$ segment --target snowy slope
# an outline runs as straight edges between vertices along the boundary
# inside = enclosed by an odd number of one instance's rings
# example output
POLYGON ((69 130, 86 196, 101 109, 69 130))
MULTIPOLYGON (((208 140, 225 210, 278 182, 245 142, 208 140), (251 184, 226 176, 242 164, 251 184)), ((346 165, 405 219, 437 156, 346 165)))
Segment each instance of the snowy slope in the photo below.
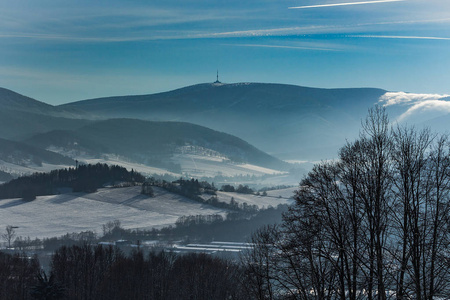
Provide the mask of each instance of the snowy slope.
POLYGON ((249 194, 236 193, 228 192, 222 192, 218 191, 217 194, 219 201, 230 203, 232 197, 238 204, 246 203, 250 205, 256 205, 260 208, 267 208, 270 204, 270 206, 275 207, 279 204, 292 204, 294 192, 297 188, 286 188, 288 189, 276 190, 267 192, 267 196, 261 196, 249 194))
POLYGON ((287 174, 287 173, 250 164, 238 163, 232 163, 227 159, 218 157, 189 154, 176 154, 172 159, 172 161, 180 165, 183 173, 188 174, 194 177, 212 177, 220 175, 226 176, 251 175, 259 176, 268 174, 273 175, 287 174))
POLYGON ((123 228, 157 228, 174 224, 179 217, 184 215, 211 214, 218 214, 225 215, 226 211, 198 203, 192 200, 155 188, 155 197, 150 198, 140 194, 140 187, 130 187, 128 188, 107 188, 91 194, 73 193, 50 196, 42 196, 31 202, 26 202, 20 199, 10 199, 0 201, 0 228, 10 225, 17 226, 16 232, 18 236, 26 236, 43 238, 63 235, 68 233, 92 230, 102 235, 102 225, 117 219, 121 221, 123 228))
MULTIPOLYGON (((0 230, 8 225, 17 226, 16 232, 18 236, 29 236, 33 239, 38 238, 59 236, 69 233, 90 230, 102 235, 102 225, 114 220, 120 220, 123 227, 127 229, 138 228, 142 229, 159 228, 175 224, 176 220, 182 215, 204 215, 219 214, 225 216, 226 210, 202 204, 179 195, 171 193, 157 187, 153 187, 155 196, 149 197, 140 194, 140 186, 121 188, 103 188, 94 193, 72 193, 50 196, 42 196, 31 202, 27 202, 20 199, 9 199, 0 201, 0 230)), ((291 204, 294 188, 270 191, 266 197, 246 194, 218 192, 219 201, 230 202, 232 197, 239 203, 246 203, 250 205, 256 205, 260 208, 271 206, 275 207, 279 204, 291 204)))
MULTIPOLYGON (((172 162, 179 164, 181 168, 181 173, 174 173, 164 169, 149 166, 134 162, 127 161, 122 157, 111 154, 105 154, 100 158, 94 158, 86 156, 80 156, 79 160, 89 164, 104 163, 111 165, 121 165, 129 170, 133 169, 138 172, 146 176, 150 176, 154 174, 162 175, 167 174, 178 177, 180 177, 184 175, 192 177, 212 177, 220 175, 226 176, 255 175, 255 176, 272 175, 275 177, 286 176, 288 173, 249 164, 245 164, 231 163, 220 158, 208 156, 185 154, 177 154, 172 158, 172 162)), ((286 182, 282 182, 283 184, 287 184, 286 182)))

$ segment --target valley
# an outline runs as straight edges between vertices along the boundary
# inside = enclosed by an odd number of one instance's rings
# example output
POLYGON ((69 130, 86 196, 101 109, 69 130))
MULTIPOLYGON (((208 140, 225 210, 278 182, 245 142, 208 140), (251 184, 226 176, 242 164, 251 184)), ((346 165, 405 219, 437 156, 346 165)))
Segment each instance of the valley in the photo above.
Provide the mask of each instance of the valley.
MULTIPOLYGON (((368 109, 382 104, 396 122, 416 120, 416 126, 428 124, 439 131, 449 130, 447 123, 439 121, 447 116, 446 110, 428 109, 425 114, 419 107, 447 101, 446 95, 411 94, 374 89, 321 89, 279 84, 237 83, 233 84, 200 84, 158 94, 101 98, 74 102, 59 106, 52 106, 5 89, 0 89, 0 106, 5 117, 0 119, 0 171, 4 182, 16 177, 86 164, 98 164, 119 165, 150 178, 158 178, 172 181, 182 178, 213 182, 219 187, 225 185, 245 185, 257 190, 278 186, 296 187, 315 162, 325 159, 334 159, 340 146, 358 136, 360 124, 368 109)), ((39 196, 32 203, 16 199, 0 200, 0 216, 4 224, 15 224, 25 236, 46 237, 63 235, 68 232, 91 231, 100 232, 102 224, 119 219, 125 229, 138 228, 143 229, 160 228, 172 225, 182 216, 219 214, 225 217, 227 210, 196 202, 185 197, 155 188, 155 196, 151 198, 139 194, 139 187, 109 188, 105 187, 94 193, 68 193, 51 196, 39 196), (58 220, 66 221, 58 226, 58 220)), ((291 203, 294 187, 284 191, 268 191, 266 195, 244 194, 217 191, 218 202, 234 201, 263 208, 291 203)))

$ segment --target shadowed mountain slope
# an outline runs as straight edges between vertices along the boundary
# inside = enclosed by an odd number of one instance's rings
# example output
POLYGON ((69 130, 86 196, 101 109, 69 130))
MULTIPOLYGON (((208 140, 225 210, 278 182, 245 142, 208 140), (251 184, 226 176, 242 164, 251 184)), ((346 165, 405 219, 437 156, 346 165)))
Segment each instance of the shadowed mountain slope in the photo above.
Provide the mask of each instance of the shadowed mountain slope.
POLYGON ((0 137, 0 160, 13 164, 22 165, 31 164, 38 165, 42 165, 42 163, 46 163, 56 165, 66 164, 67 165, 73 165, 76 163, 72 159, 57 153, 45 150, 26 144, 19 142, 2 139, 0 137))
POLYGON ((193 124, 178 122, 155 122, 130 119, 111 119, 103 121, 97 121, 73 131, 54 131, 34 136, 25 142, 42 148, 57 147, 62 149, 66 152, 71 151, 85 152, 91 154, 113 153, 131 158, 136 161, 147 163, 160 159, 161 160, 168 159, 176 153, 180 153, 185 145, 213 151, 235 162, 242 162, 279 170, 288 168, 289 165, 261 151, 242 140, 231 135, 193 124))
POLYGON ((334 155, 338 146, 344 142, 346 138, 353 138, 357 134, 361 119, 365 116, 368 108, 375 104, 386 91, 379 89, 321 89, 279 84, 247 83, 237 84, 201 84, 187 87, 168 92, 149 95, 112 97, 80 101, 60 106, 64 108, 77 108, 105 118, 116 117, 136 118, 148 120, 180 121, 194 123, 238 136, 265 151, 287 157, 292 153, 309 156, 318 159, 328 154, 334 155))

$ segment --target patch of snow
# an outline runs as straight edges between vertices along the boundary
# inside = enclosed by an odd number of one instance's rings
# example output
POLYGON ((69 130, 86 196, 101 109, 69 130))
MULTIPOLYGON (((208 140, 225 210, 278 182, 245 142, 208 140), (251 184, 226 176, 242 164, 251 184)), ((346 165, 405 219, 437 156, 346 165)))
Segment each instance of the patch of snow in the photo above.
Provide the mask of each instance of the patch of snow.
POLYGON ((294 196, 295 191, 298 190, 298 187, 289 187, 289 188, 273 190, 270 190, 266 192, 268 197, 289 198, 293 198, 294 196))
POLYGON ((279 204, 288 204, 288 205, 293 203, 293 187, 292 189, 276 190, 279 192, 273 191, 268 191, 266 196, 257 195, 249 194, 243 194, 239 193, 225 192, 218 191, 217 194, 218 200, 222 202, 230 203, 232 197, 238 204, 246 203, 249 205, 256 205, 260 209, 264 207, 266 208, 269 206, 275 207, 279 204))
POLYGON ((29 175, 33 173, 40 172, 49 172, 56 169, 61 169, 73 167, 75 166, 70 165, 56 165, 52 164, 44 163, 40 166, 30 164, 25 166, 21 165, 14 164, 0 160, 0 170, 10 173, 10 174, 20 176, 25 175, 29 175))
POLYGON ((194 177, 206 177, 225 176, 230 177, 242 175, 259 176, 270 174, 282 174, 284 173, 279 171, 248 164, 231 164, 226 160, 215 157, 211 157, 189 154, 185 155, 177 154, 172 158, 173 162, 181 165, 182 171, 184 173, 194 177))
POLYGON ((240 164, 239 167, 249 170, 262 173, 265 174, 286 174, 286 172, 283 172, 271 169, 258 166, 249 164, 240 164))

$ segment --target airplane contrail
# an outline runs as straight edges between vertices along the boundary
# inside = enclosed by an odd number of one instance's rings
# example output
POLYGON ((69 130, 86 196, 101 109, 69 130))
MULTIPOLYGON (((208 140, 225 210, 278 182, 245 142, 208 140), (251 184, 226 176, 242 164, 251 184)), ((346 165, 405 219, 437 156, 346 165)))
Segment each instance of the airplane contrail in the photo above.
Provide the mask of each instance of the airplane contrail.
POLYGON ((297 9, 314 8, 327 7, 342 6, 355 5, 370 4, 383 3, 390 2, 394 2, 407 1, 405 0, 377 0, 373 1, 353 2, 342 3, 328 4, 316 5, 306 6, 290 7, 288 8, 290 9, 297 9))

